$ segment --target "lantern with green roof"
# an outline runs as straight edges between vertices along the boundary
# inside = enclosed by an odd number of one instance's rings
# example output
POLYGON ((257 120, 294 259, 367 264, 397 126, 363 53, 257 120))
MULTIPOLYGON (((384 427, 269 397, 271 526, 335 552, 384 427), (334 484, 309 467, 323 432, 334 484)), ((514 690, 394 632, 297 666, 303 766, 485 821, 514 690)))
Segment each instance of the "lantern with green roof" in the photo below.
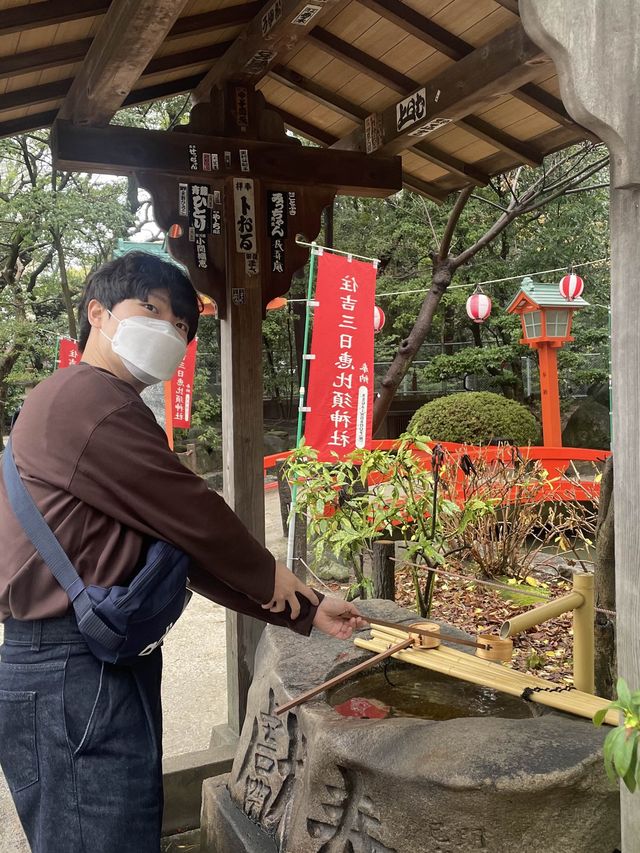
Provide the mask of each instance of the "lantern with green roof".
POLYGON ((535 281, 529 277, 524 277, 519 291, 506 309, 508 313, 519 315, 522 323, 523 337, 520 342, 538 351, 540 374, 542 419, 543 425, 543 442, 545 446, 558 447, 562 446, 557 365, 557 351, 564 343, 574 341, 570 334, 573 315, 575 311, 588 306, 584 299, 577 297, 569 301, 560 294, 557 284, 548 284, 535 281))

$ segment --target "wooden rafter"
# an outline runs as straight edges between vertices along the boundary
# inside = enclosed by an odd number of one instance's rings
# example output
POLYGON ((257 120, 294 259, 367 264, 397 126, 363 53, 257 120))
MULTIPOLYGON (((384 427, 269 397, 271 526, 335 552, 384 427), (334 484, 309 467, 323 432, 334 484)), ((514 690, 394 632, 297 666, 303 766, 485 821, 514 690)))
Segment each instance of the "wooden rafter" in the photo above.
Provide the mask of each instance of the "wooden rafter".
POLYGON ((50 68, 72 64, 82 61, 92 43, 92 39, 83 39, 77 41, 48 46, 48 47, 24 52, 0 58, 0 79, 10 78, 24 74, 42 71, 50 68))
POLYGON ((330 32, 319 27, 315 27, 308 37, 309 42, 316 45, 329 54, 397 92, 402 93, 413 90, 418 85, 416 81, 371 56, 330 32))
MULTIPOLYGON (((436 24, 399 0, 359 0, 360 3, 403 29, 450 58, 457 61, 471 53, 475 50, 474 46, 436 24)), ((570 117, 561 101, 533 83, 528 83, 512 92, 512 96, 548 116, 558 123, 570 127, 580 127, 570 117)), ((505 0, 504 6, 517 14, 517 0, 505 0)), ((586 138, 596 138, 585 129, 580 128, 586 138)))
POLYGON ((79 19, 105 14, 109 8, 110 0, 75 0, 71 3, 66 0, 47 0, 41 2, 13 7, 0 12, 0 36, 58 24, 79 19))
POLYGON ((498 4, 514 14, 519 16, 519 11, 518 0, 493 0, 498 4))
POLYGON ((403 178, 403 187, 417 193, 421 194, 438 203, 444 202, 450 192, 441 188, 434 184, 422 180, 411 175, 403 178))
POLYGON ((113 0, 97 34, 89 49, 60 110, 59 116, 79 122, 96 124, 107 122, 121 105, 165 39, 188 0, 113 0))
POLYGON ((179 18, 169 32, 165 40, 169 41, 192 34, 197 35, 218 30, 247 24, 258 12, 264 4, 262 0, 253 0, 255 1, 198 14, 179 18))
POLYGON ((524 163, 531 166, 540 166, 543 156, 532 144, 518 140, 514 137, 501 131, 478 117, 470 115, 456 121, 456 124, 478 138, 483 139, 500 150, 513 156, 524 163))
POLYGON ((268 76, 277 82, 296 92, 311 98, 318 103, 355 122, 364 121, 368 114, 367 110, 339 95, 296 72, 283 66, 275 66, 269 70, 268 76))
MULTIPOLYGON (((204 77, 204 73, 135 89, 129 94, 123 103, 123 107, 132 106, 189 92, 195 88, 204 77)), ((50 126, 56 118, 58 110, 54 109, 0 123, 0 138, 34 130, 50 126)), ((71 81, 61 81, 70 85, 71 81)))
POLYGON ((195 103, 208 100, 213 87, 233 78, 255 85, 268 71, 276 63, 307 35, 309 27, 315 25, 335 9, 344 4, 345 0, 323 0, 323 4, 310 4, 302 0, 274 0, 270 3, 265 4, 248 25, 241 38, 237 40, 221 61, 217 62, 193 94, 195 103), (310 9, 314 13, 304 23, 300 23, 300 16, 310 9))
MULTIPOLYGON (((491 97, 537 73, 534 63, 545 60, 544 54, 526 35, 519 24, 492 39, 426 83, 426 114, 454 121, 470 116, 473 110, 491 97)), ((410 125, 402 132, 396 131, 396 105, 394 104, 382 112, 384 150, 395 153, 415 144, 415 137, 409 135, 416 127, 410 125)), ((533 158, 531 146, 526 150, 519 141, 503 131, 496 129, 490 143, 500 150, 508 150, 510 154, 522 148, 525 162, 533 158)), ((365 150, 364 124, 339 142, 336 146, 348 150, 365 150)), ((471 124, 477 122, 481 138, 488 139, 493 130, 491 125, 473 117, 467 128, 472 133, 471 124)), ((414 81, 413 87, 402 90, 400 94, 407 96, 418 89, 414 81)), ((348 51, 342 61, 349 62, 348 51)), ((357 65, 363 66, 360 58, 357 65)))
MULTIPOLYGON (((278 66, 271 69, 268 76, 283 85, 318 102, 357 123, 364 121, 368 114, 366 110, 342 97, 334 94, 320 85, 298 73, 284 67, 278 66)), ((440 150, 435 146, 422 142, 414 145, 411 150, 419 156, 448 171, 462 178, 467 182, 481 186, 488 184, 489 176, 472 166, 465 163, 454 156, 440 150)))
MULTIPOLYGON (((322 146, 330 147, 338 141, 338 137, 313 125, 308 122, 270 104, 270 108, 279 113, 287 127, 294 132, 322 146)), ((405 173, 403 177, 403 186, 421 194, 437 202, 442 202, 449 192, 442 189, 435 184, 421 180, 405 173)), ((469 181, 469 175, 462 175, 469 181)))
POLYGON ((472 46, 465 41, 429 19, 399 0, 359 0, 360 4, 395 24, 400 28, 452 59, 457 60, 473 50, 472 46))
MULTIPOLYGON (((221 42, 174 54, 168 54, 151 60, 141 74, 141 78, 155 74, 188 68, 195 65, 204 65, 222 56, 230 46, 231 42, 221 42)), ((73 80, 71 78, 14 90, 0 96, 0 111, 10 109, 33 106, 60 98, 64 98, 72 86, 73 80)), ((41 62, 46 62, 48 49, 35 52, 41 62)), ((10 76, 9 70, 4 68, 0 59, 0 76, 10 76)), ((198 79, 202 79, 205 75, 200 75, 198 79)))
MULTIPOLYGON (((44 2, 14 7, 0 12, 0 36, 54 25, 66 22, 106 14, 110 5, 110 0, 76 0, 72 3, 67 0, 44 0, 44 2)), ((261 0, 251 2, 179 18, 169 32, 165 40, 170 41, 193 34, 199 34, 244 25, 253 18, 264 4, 261 0)))

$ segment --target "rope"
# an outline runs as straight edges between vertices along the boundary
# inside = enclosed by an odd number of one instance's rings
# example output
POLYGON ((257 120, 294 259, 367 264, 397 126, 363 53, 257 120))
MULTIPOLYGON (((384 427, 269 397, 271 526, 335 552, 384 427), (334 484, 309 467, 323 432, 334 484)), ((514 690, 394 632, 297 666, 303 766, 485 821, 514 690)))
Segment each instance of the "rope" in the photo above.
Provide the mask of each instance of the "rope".
MULTIPOLYGON (((469 283, 450 285, 447 290, 470 288, 515 280, 520 280, 526 277, 532 277, 558 272, 567 272, 567 264, 563 267, 532 272, 527 272, 515 275, 495 279, 469 283)), ((403 295, 409 295, 425 293, 425 287, 417 289, 386 292, 377 292, 376 299, 390 296, 403 295)), ((610 258, 604 258, 572 265, 573 270, 586 266, 609 263, 610 258)), ((288 299, 287 302, 305 302, 305 299, 297 298, 299 299, 288 299)), ((306 243, 299 243, 302 245, 313 245, 306 243)), ((375 259, 364 258, 367 260, 373 260, 375 259)), ((361 257, 354 254, 353 257, 361 257)))
MULTIPOLYGON (((512 586, 505 585, 498 582, 485 580, 467 576, 463 576, 447 572, 437 567, 433 568, 425 564, 418 564, 395 558, 390 558, 394 562, 406 566, 410 566, 434 573, 453 580, 460 580, 467 584, 475 584, 494 588, 512 593, 516 592, 525 595, 543 600, 547 603, 551 601, 547 595, 537 593, 533 590, 529 591, 514 590, 512 586)), ((618 614, 614 611, 596 607, 594 611, 614 617, 618 614)))

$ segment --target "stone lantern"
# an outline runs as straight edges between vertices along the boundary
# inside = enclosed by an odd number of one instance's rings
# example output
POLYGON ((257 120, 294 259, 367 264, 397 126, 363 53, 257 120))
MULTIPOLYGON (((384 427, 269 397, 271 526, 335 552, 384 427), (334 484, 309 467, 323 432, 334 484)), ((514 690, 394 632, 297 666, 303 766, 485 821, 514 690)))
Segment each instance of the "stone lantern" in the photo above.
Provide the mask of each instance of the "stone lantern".
POLYGON ((569 301, 559 293, 558 285, 541 283, 527 277, 522 280, 520 289, 506 310, 512 314, 518 314, 521 319, 523 334, 521 342, 538 351, 541 393, 541 404, 543 431, 543 445, 551 447, 562 447, 562 441, 557 363, 557 351, 567 342, 574 341, 570 334, 573 315, 575 311, 588 306, 587 302, 579 296, 569 301))

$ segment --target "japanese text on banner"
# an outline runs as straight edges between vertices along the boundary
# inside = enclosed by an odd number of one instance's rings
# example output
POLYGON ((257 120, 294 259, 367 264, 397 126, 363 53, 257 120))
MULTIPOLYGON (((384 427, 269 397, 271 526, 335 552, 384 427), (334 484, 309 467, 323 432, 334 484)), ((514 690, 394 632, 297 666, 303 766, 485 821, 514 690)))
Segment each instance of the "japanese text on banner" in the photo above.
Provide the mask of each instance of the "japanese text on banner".
POLYGON ((319 305, 315 308, 307 405, 310 410, 306 415, 305 442, 317 450, 321 460, 343 458, 355 450, 370 445, 374 391, 373 360, 373 320, 376 272, 371 264, 328 253, 319 256, 316 298, 319 305))
POLYGON ((191 415, 195 374, 197 346, 197 337, 189 343, 184 357, 171 380, 172 418, 174 428, 189 428, 191 421, 191 415))
POLYGON ((56 369, 65 368, 78 363, 81 357, 78 347, 77 341, 67 337, 61 337, 58 342, 58 353, 56 369))

